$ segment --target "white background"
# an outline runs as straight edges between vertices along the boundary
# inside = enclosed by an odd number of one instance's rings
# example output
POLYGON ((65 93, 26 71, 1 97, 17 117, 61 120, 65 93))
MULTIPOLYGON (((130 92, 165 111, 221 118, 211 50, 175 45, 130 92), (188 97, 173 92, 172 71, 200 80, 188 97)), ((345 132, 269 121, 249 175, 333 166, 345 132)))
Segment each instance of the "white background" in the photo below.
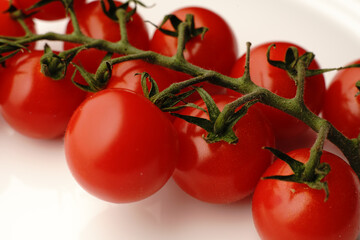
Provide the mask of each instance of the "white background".
MULTIPOLYGON (((62 140, 46 141, 29 139, 14 132, 0 116, 0 239, 7 240, 99 240, 139 240, 148 239, 185 240, 201 239, 214 240, 223 239, 230 240, 241 239, 254 240, 259 239, 251 219, 251 198, 230 205, 215 205, 199 202, 186 195, 171 181, 159 192, 146 200, 131 204, 110 204, 92 197, 78 186, 68 170, 64 157, 62 140)), ((251 0, 167 0, 143 0, 148 5, 156 4, 152 9, 138 9, 144 19, 158 24, 164 15, 182 6, 194 5, 203 6, 216 11, 226 19, 235 31, 241 54, 245 52, 245 42, 250 41, 253 45, 274 40, 284 40, 296 43, 315 53, 318 61, 322 67, 332 67, 344 65, 360 57, 360 2, 353 0, 251 0)), ((40 31, 62 31, 65 21, 49 24, 41 23, 40 31)), ((331 79, 332 73, 325 75, 328 83, 331 79)), ((149 25, 149 30, 153 33, 153 27, 149 25)), ((331 146, 327 146, 331 150, 336 151, 331 146)))

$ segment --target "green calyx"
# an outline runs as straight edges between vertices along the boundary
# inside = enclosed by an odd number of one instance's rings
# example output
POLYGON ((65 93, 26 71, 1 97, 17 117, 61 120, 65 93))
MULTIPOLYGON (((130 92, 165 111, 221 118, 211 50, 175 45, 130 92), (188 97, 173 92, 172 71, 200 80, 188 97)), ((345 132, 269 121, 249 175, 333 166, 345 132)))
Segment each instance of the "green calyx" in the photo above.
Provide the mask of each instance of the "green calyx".
POLYGON ((85 91, 90 92, 96 92, 102 90, 106 88, 107 84, 110 79, 112 75, 112 66, 110 62, 108 61, 111 59, 112 53, 108 53, 104 58, 98 68, 95 74, 90 73, 87 71, 81 66, 74 63, 71 64, 76 68, 76 70, 72 77, 72 81, 76 86, 85 91), (75 81, 75 75, 77 74, 77 70, 79 72, 87 84, 87 85, 82 84, 75 81))
MULTIPOLYGON (((238 142, 238 138, 234 133, 233 128, 238 121, 245 115, 250 107, 258 101, 256 100, 252 100, 248 101, 237 111, 238 105, 236 104, 230 104, 224 108, 223 112, 221 112, 212 98, 205 90, 199 87, 192 87, 191 90, 180 93, 177 91, 166 91, 160 92, 157 83, 147 72, 137 74, 141 76, 141 80, 144 96, 146 97, 164 112, 171 112, 172 115, 180 118, 190 123, 197 125, 207 131, 207 135, 203 138, 209 143, 213 143, 221 141, 225 141, 231 144, 234 144, 238 142), (186 107, 190 107, 198 109, 209 114, 209 119, 202 118, 175 113, 177 111, 186 107), (198 92, 205 103, 207 111, 193 103, 188 103, 184 100, 195 92, 198 92)), ((172 85, 176 86, 176 83, 172 85)))
POLYGON ((249 101, 242 105, 242 106, 239 110, 235 110, 238 108, 229 108, 225 107, 222 113, 212 98, 204 89, 200 88, 196 88, 197 92, 198 92, 205 103, 209 117, 209 119, 202 118, 172 113, 175 116, 183 119, 188 122, 196 125, 202 128, 207 131, 207 135, 203 138, 209 143, 213 143, 221 141, 227 142, 231 144, 236 144, 238 141, 238 137, 235 133, 233 129, 235 125, 247 112, 250 107, 257 102, 257 100, 249 101))
POLYGON ((136 75, 141 75, 141 83, 144 95, 147 98, 153 103, 160 109, 164 112, 174 112, 182 109, 188 107, 192 107, 203 110, 196 105, 192 103, 188 103, 184 100, 195 92, 196 92, 195 88, 185 92, 181 93, 177 91, 175 93, 171 91, 169 92, 160 92, 157 84, 155 80, 146 72, 141 73, 137 73, 136 75))
POLYGON ((355 96, 356 97, 360 95, 360 81, 357 81, 355 86, 357 86, 355 87, 359 90, 358 91, 355 96))
MULTIPOLYGON (((40 0, 38 1, 27 9, 26 9, 28 13, 26 13, 25 17, 31 16, 37 13, 39 8, 44 6, 50 3, 55 2, 61 2, 63 5, 66 12, 68 12, 68 10, 71 6, 72 8, 73 0, 40 0)), ((22 14, 24 14, 23 12, 22 14)))
POLYGON ((293 172, 293 174, 289 175, 278 175, 265 177, 262 179, 274 179, 283 181, 294 182, 304 184, 313 189, 320 190, 324 190, 326 195, 324 201, 328 201, 327 200, 329 196, 329 191, 327 182, 322 181, 326 175, 330 172, 330 165, 326 163, 320 163, 314 168, 310 178, 306 173, 308 169, 313 167, 310 162, 310 160, 305 164, 292 158, 286 154, 276 149, 268 147, 264 148, 271 151, 275 156, 288 164, 293 172))
POLYGON ((208 30, 208 28, 204 27, 195 28, 194 17, 192 14, 187 14, 185 18, 185 21, 181 21, 176 15, 170 14, 164 17, 162 22, 159 26, 153 25, 164 34, 175 37, 179 37, 179 27, 182 23, 186 23, 188 27, 185 38, 185 43, 189 41, 191 39, 195 37, 200 35, 202 39, 204 38, 205 34, 208 30), (169 20, 174 30, 169 30, 162 28, 163 26, 169 20))
POLYGON ((46 44, 44 48, 44 53, 40 60, 41 67, 41 71, 44 75, 53 79, 54 80, 58 80, 63 79, 66 74, 67 67, 70 62, 75 55, 62 56, 60 55, 55 54, 47 44, 46 44))
MULTIPOLYGON (((299 56, 297 47, 289 47, 286 52, 284 61, 272 60, 270 56, 271 49, 276 48, 276 44, 271 44, 268 48, 267 55, 267 60, 271 65, 281 69, 285 70, 294 81, 298 73, 297 72, 298 64, 304 64, 306 69, 305 74, 306 77, 309 77, 322 74, 327 72, 336 71, 349 68, 359 68, 360 64, 353 64, 341 67, 335 68, 313 69, 308 69, 308 68, 315 57, 314 53, 308 52, 304 53, 303 55, 299 56)), ((358 85, 360 86, 360 82, 358 85)))
POLYGON ((120 9, 124 10, 126 13, 126 20, 127 22, 131 20, 132 16, 136 13, 137 7, 139 5, 143 7, 147 7, 146 5, 141 2, 137 0, 129 0, 122 4, 118 6, 116 6, 115 2, 112 0, 107 0, 108 6, 109 6, 107 9, 105 2, 105 0, 101 0, 101 4, 103 11, 107 17, 108 17, 114 21, 118 21, 119 20, 118 18, 117 11, 120 9), (134 7, 129 11, 128 12, 130 3, 134 3, 134 7))
POLYGON ((315 55, 313 53, 309 52, 304 53, 303 55, 299 56, 298 49, 295 47, 289 47, 286 52, 284 61, 271 60, 270 55, 271 49, 277 47, 275 46, 277 45, 273 44, 268 47, 268 50, 266 55, 269 63, 270 64, 278 68, 285 70, 289 75, 292 79, 296 79, 297 74, 297 66, 300 62, 305 63, 306 67, 306 76, 310 76, 319 74, 323 73, 323 71, 311 70, 308 69, 308 68, 310 64, 314 59, 315 55))

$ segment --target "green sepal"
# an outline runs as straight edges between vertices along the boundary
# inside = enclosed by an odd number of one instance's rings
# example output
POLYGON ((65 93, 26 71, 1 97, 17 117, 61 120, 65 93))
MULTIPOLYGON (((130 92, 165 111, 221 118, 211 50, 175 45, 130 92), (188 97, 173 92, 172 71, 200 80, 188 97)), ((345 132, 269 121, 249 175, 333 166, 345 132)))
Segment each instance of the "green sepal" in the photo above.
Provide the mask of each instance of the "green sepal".
POLYGON ((2 56, 0 53, 0 63, 2 66, 3 67, 7 67, 5 66, 5 62, 8 58, 9 59, 14 56, 22 50, 17 50, 5 56, 2 56))
POLYGON ((176 105, 168 107, 163 107, 160 109, 164 112, 175 112, 181 110, 185 108, 191 107, 192 108, 198 109, 202 111, 206 112, 206 110, 193 103, 184 103, 184 104, 176 106, 176 105))
POLYGON ((286 154, 274 148, 268 147, 266 147, 264 148, 268 150, 278 158, 286 162, 290 167, 294 174, 299 175, 299 176, 302 175, 305 169, 305 165, 303 163, 292 158, 286 154))
MULTIPOLYGON (((90 73, 87 71, 81 66, 74 63, 71 64, 76 68, 76 70, 72 76, 72 81, 76 86, 85 91, 92 92, 96 92, 102 90, 107 86, 108 82, 112 75, 112 66, 109 62, 108 60, 110 59, 113 54, 109 52, 105 56, 99 66, 95 74, 90 73), (75 82, 75 80, 74 79, 77 71, 79 72, 87 84, 87 85, 82 84, 75 82)), ((82 50, 80 48, 78 52, 82 50)))
MULTIPOLYGON (((185 102, 185 99, 192 95, 192 94, 197 91, 194 88, 190 90, 179 94, 171 94, 167 95, 165 99, 159 99, 154 96, 153 99, 152 99, 155 104, 157 103, 161 103, 161 107, 162 111, 166 111, 168 112, 181 110, 183 108, 187 106, 191 106, 192 107, 197 106, 196 108, 203 110, 203 109, 192 103, 189 103, 185 102), (184 105, 176 105, 183 101, 184 105)), ((207 111, 205 110, 204 110, 205 112, 207 111)))
POLYGON ((197 87, 196 90, 199 94, 203 100, 207 108, 207 112, 209 119, 202 118, 191 116, 186 116, 175 113, 171 113, 173 115, 198 126, 202 128, 207 131, 207 135, 202 137, 209 143, 213 143, 221 141, 224 141, 231 144, 234 144, 238 142, 238 137, 233 130, 233 128, 238 121, 245 115, 250 107, 257 102, 256 100, 247 102, 236 112, 231 110, 230 112, 224 114, 220 111, 215 102, 212 98, 204 89, 197 87))
POLYGON ((96 92, 100 90, 102 89, 98 89, 97 86, 95 78, 95 74, 92 74, 86 71, 83 67, 78 65, 74 63, 71 64, 76 68, 76 69, 73 74, 71 79, 74 84, 81 89, 88 92, 96 92), (78 71, 82 77, 88 85, 81 84, 76 82, 75 79, 75 78, 78 71))
POLYGON ((268 63, 275 67, 285 70, 287 69, 285 62, 276 60, 272 60, 270 57, 270 53, 272 48, 276 48, 276 44, 272 44, 268 47, 266 55, 268 63))
POLYGON ((27 10, 31 10, 39 8, 44 6, 50 3, 55 2, 61 2, 65 8, 65 9, 67 13, 67 9, 68 10, 70 6, 72 6, 74 0, 42 0, 38 1, 27 9, 27 10))
POLYGON ((158 26, 154 25, 156 26, 158 30, 167 35, 175 37, 178 37, 178 30, 177 32, 178 27, 182 21, 175 15, 171 14, 169 14, 164 17, 160 25, 158 26), (170 22, 172 26, 175 30, 173 30, 173 31, 162 28, 162 27, 167 21, 171 21, 170 22))
POLYGON ((41 71, 44 75, 53 79, 54 80, 58 80, 63 79, 66 74, 67 64, 68 64, 65 60, 65 59, 54 53, 51 49, 49 45, 45 44, 44 49, 44 53, 40 60, 41 67, 41 71))
POLYGON ((72 4, 73 0, 41 0, 39 1, 38 1, 34 4, 25 10, 29 11, 31 12, 27 12, 26 14, 26 18, 27 17, 34 15, 40 11, 41 10, 36 10, 50 3, 55 2, 61 2, 63 5, 66 12, 67 13, 69 8, 72 4), (30 10, 35 10, 33 11, 30 10))
POLYGON ((226 124, 227 125, 231 128, 233 128, 238 121, 244 116, 246 115, 250 107, 260 101, 258 100, 255 100, 248 102, 244 104, 245 105, 238 110, 238 111, 231 115, 229 119, 227 119, 226 124))
POLYGON ((94 74, 90 73, 87 71, 81 66, 74 63, 71 64, 76 68, 76 70, 72 76, 72 81, 76 86, 85 91, 92 92, 97 92, 101 90, 105 89, 112 74, 112 66, 107 60, 106 62, 107 57, 105 57, 99 67, 96 73, 94 74), (79 72, 87 84, 87 85, 82 84, 75 82, 75 75, 77 71, 79 72), (105 65, 105 71, 101 70, 102 65, 105 65))
POLYGON ((107 9, 105 4, 105 0, 101 0, 100 3, 104 13, 105 13, 105 15, 114 21, 118 21, 118 17, 117 17, 116 13, 118 9, 124 9, 126 12, 126 21, 130 21, 131 20, 133 15, 136 13, 137 9, 137 5, 139 5, 143 7, 148 7, 140 1, 136 0, 129 0, 122 4, 118 6, 116 6, 115 2, 112 0, 107 0, 107 1, 109 5, 109 9, 107 9), (128 12, 129 6, 129 5, 132 1, 133 2, 135 6, 129 11, 128 12))
POLYGON ((329 70, 322 71, 324 70, 309 70, 307 69, 312 61, 314 60, 314 54, 310 52, 307 52, 300 56, 299 55, 298 50, 296 47, 292 46, 288 48, 286 52, 284 61, 271 60, 270 55, 271 49, 276 47, 276 44, 271 44, 268 48, 266 55, 267 56, 267 60, 272 66, 285 70, 294 80, 297 73, 296 67, 299 62, 300 61, 305 62, 306 68, 306 76, 310 76, 320 74, 329 70))
POLYGON ((238 138, 234 132, 231 128, 227 128, 219 135, 218 133, 214 133, 214 131, 210 132, 208 132, 207 136, 203 138, 209 143, 214 143, 222 141, 224 141, 231 144, 235 144, 238 142, 238 138))
POLYGON ((147 98, 163 111, 166 112, 171 112, 178 111, 182 109, 187 107, 191 107, 206 111, 198 106, 192 103, 186 103, 184 100, 195 92, 196 90, 194 89, 178 94, 169 93, 160 95, 160 91, 156 82, 146 71, 142 73, 136 73, 135 75, 141 75, 141 84, 144 96, 147 98), (181 101, 184 104, 178 105, 181 101), (149 89, 148 83, 150 83, 150 87, 149 89))
POLYGON ((246 103, 237 111, 230 111, 225 114, 220 114, 217 118, 214 123, 213 132, 209 133, 206 138, 207 141, 211 143, 213 142, 217 142, 222 140, 227 142, 231 144, 233 144, 237 143, 239 139, 234 132, 233 129, 235 125, 241 118, 247 114, 249 108, 253 105, 259 101, 257 100, 253 100, 255 101, 250 101, 246 103))
POLYGON ((58 1, 62 1, 60 0, 42 0, 38 1, 27 9, 28 10, 32 10, 46 5, 52 2, 58 1))
POLYGON ((35 11, 30 13, 26 13, 26 14, 11 3, 10 4, 7 10, 3 11, 3 13, 9 13, 11 17, 11 18, 16 19, 23 19, 29 17, 30 17, 38 11, 35 11))
POLYGON ((331 169, 329 163, 320 163, 315 169, 315 178, 310 181, 304 180, 304 174, 306 166, 306 162, 305 164, 292 158, 286 154, 276 149, 269 147, 264 148, 270 151, 279 159, 287 163, 293 172, 293 174, 289 175, 278 175, 263 177, 263 179, 272 179, 284 181, 300 183, 301 184, 305 184, 309 187, 313 189, 320 190, 324 190, 325 194, 325 198, 324 201, 327 201, 329 194, 329 190, 327 182, 322 182, 325 176, 329 173, 331 169))
POLYGON ((157 96, 155 96, 151 99, 154 103, 155 105, 159 106, 162 111, 167 112, 175 112, 188 107, 194 108, 202 111, 206 113, 207 111, 199 106, 195 104, 190 102, 186 102, 186 98, 187 98, 193 94, 197 90, 194 88, 192 89, 179 94, 169 94, 162 98, 157 98, 157 96))
POLYGON ((69 65, 78 52, 79 51, 65 51, 58 54, 58 55, 54 53, 48 44, 45 44, 44 49, 44 54, 41 58, 40 60, 41 66, 41 71, 44 75, 53 79, 54 80, 60 80, 64 78, 66 74, 68 65, 69 65))
POLYGON ((155 80, 153 79, 149 73, 145 72, 141 73, 137 73, 134 75, 141 75, 141 84, 144 96, 149 99, 150 99, 154 96, 159 93, 159 89, 157 84, 155 80), (147 83, 150 82, 150 90, 147 83))
MULTIPOLYGON (((178 28, 179 26, 183 21, 180 20, 176 15, 170 14, 164 17, 160 25, 158 26, 150 22, 153 26, 154 26, 160 31, 168 36, 177 37, 179 36, 178 28), (171 25, 172 26, 174 30, 170 30, 162 28, 162 26, 168 21, 170 21, 171 25)), ((203 39, 205 35, 205 34, 208 30, 208 28, 204 27, 195 28, 194 17, 193 15, 189 14, 187 14, 185 20, 185 21, 189 23, 189 29, 188 34, 186 37, 186 42, 195 37, 201 35, 201 39, 203 39)))
MULTIPOLYGON (((210 94, 206 92, 207 91, 202 88, 196 88, 197 91, 203 100, 207 108, 207 111, 211 122, 214 124, 221 112, 220 111, 210 94)), ((211 133, 213 130, 212 128, 212 130, 211 133)))
MULTIPOLYGON (((106 7, 104 1, 105 0, 101 0, 101 6, 106 16, 115 21, 119 20, 118 19, 116 15, 117 6, 116 5, 113 0, 107 0, 107 1, 109 5, 109 9, 106 9, 106 7)), ((125 10, 127 9, 126 7, 125 10)))
POLYGON ((192 116, 184 115, 176 113, 171 113, 171 115, 175 116, 184 120, 192 124, 194 124, 202 128, 206 131, 208 132, 212 132, 213 128, 213 123, 210 121, 206 119, 192 116))
POLYGON ((355 96, 356 97, 360 95, 360 81, 357 81, 355 85, 358 90, 358 91, 355 96))

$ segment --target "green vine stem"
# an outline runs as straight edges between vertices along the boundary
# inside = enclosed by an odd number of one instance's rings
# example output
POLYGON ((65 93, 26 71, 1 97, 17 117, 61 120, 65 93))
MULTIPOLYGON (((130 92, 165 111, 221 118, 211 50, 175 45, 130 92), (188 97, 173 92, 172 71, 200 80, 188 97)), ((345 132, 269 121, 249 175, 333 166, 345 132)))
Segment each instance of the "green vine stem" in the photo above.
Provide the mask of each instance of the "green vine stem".
MULTIPOLYGON (((249 74, 249 64, 243 76, 239 78, 234 78, 209 70, 196 66, 184 60, 181 53, 170 57, 153 52, 141 50, 133 46, 127 41, 126 32, 126 24, 127 18, 124 10, 120 9, 115 12, 119 19, 120 30, 122 34, 122 39, 118 42, 111 42, 100 39, 94 39, 82 34, 80 30, 76 30, 70 34, 62 34, 51 32, 43 34, 38 34, 28 33, 26 36, 18 38, 12 38, 12 44, 4 44, 0 45, 0 54, 6 52, 10 52, 18 50, 17 45, 23 45, 40 40, 63 41, 82 44, 84 48, 96 48, 108 52, 121 54, 127 56, 108 60, 111 65, 124 61, 138 59, 142 59, 152 64, 160 65, 167 68, 185 73, 194 77, 190 82, 180 84, 178 83, 172 84, 169 88, 163 91, 174 92, 179 91, 190 84, 205 81, 234 90, 244 95, 247 95, 248 100, 255 100, 278 109, 301 120, 319 134, 326 125, 326 137, 339 148, 348 160, 351 166, 360 178, 360 138, 349 139, 342 134, 332 125, 327 121, 313 113, 307 108, 303 102, 303 86, 302 82, 306 75, 307 59, 298 59, 304 63, 298 64, 296 79, 298 83, 298 92, 294 98, 290 99, 284 98, 277 95, 266 89, 260 87, 253 83, 249 74)), ((249 51, 251 43, 247 43, 247 60, 250 58, 249 51)), ((76 17, 70 7, 70 16, 75 21, 76 17)), ((67 51, 80 51, 78 47, 67 51)), ((238 104, 245 102, 246 98, 238 101, 238 104)), ((233 109, 235 102, 227 108, 233 109)), ((186 46, 184 42, 178 46, 186 46)), ((103 64, 105 72, 107 65, 103 64)), ((179 26, 185 27, 186 23, 179 26)), ((76 22, 72 22, 76 26, 76 22)))

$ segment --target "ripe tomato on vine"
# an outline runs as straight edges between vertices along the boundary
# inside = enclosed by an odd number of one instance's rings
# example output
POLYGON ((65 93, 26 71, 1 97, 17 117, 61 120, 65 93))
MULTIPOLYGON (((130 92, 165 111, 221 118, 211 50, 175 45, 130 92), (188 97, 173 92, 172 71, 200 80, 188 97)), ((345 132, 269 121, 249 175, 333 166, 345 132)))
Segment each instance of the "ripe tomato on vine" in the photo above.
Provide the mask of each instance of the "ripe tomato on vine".
MULTIPOLYGON (((193 38, 186 43, 184 54, 185 59, 191 63, 198 66, 225 74, 229 74, 231 70, 231 66, 234 64, 238 54, 238 46, 233 31, 224 19, 216 13, 208 9, 199 7, 186 7, 177 10, 171 13, 184 22, 187 14, 192 14, 194 17, 195 28, 206 27, 208 30, 203 37, 200 35, 193 38)), ((178 45, 178 39, 172 36, 167 35, 157 29, 154 34, 150 42, 150 50, 157 52, 166 56, 172 56, 176 54, 178 45)), ((205 83, 201 85, 211 94, 221 94, 225 93, 225 89, 221 87, 205 83)), ((160 27, 167 30, 174 30, 169 21, 160 27)), ((185 74, 178 74, 177 81, 184 80, 190 77, 185 74)))
MULTIPOLYGON (((291 79, 287 72, 282 69, 273 66, 268 62, 266 54, 270 45, 274 43, 275 47, 270 50, 270 59, 276 61, 284 61, 286 52, 289 47, 294 46, 298 49, 299 56, 307 52, 301 47, 295 44, 288 42, 264 43, 253 47, 250 52, 250 75, 253 82, 259 86, 263 87, 280 96, 287 98, 291 98, 295 97, 296 91, 296 86, 295 81, 291 79)), ((308 128, 303 122, 281 111, 265 105, 260 105, 260 107, 268 119, 274 130, 276 137, 281 140, 294 138, 308 128)), ((310 110, 316 114, 319 114, 322 108, 325 94, 325 82, 323 74, 310 77, 306 77, 305 81, 304 102, 310 110)), ((234 65, 231 74, 232 77, 240 77, 243 75, 245 67, 246 56, 244 54, 234 65)), ((320 69, 318 64, 315 60, 310 64, 309 69, 320 69)), ((239 94, 231 90, 227 91, 239 97, 239 94)))
MULTIPOLYGON (((359 136, 360 132, 360 95, 358 95, 359 89, 357 89, 356 84, 360 79, 360 68, 350 68, 348 69, 340 70, 334 77, 331 82, 326 92, 323 113, 324 118, 331 122, 334 126, 349 138, 355 138, 359 136)), ((349 64, 360 64, 360 59, 349 64)))
MULTIPOLYGON (((313 189, 304 184, 273 179, 260 180, 255 190, 252 200, 252 209, 254 222, 261 239, 268 240, 279 240, 292 239, 296 240, 307 239, 329 240, 336 239, 356 239, 360 232, 360 183, 359 179, 351 168, 344 160, 337 156, 328 152, 324 151, 321 157, 321 161, 330 164, 331 172, 322 180, 327 182, 329 190, 329 198, 325 201, 324 191, 313 189)), ((263 177, 278 175, 285 176, 293 173, 290 168, 284 161, 277 159, 264 173, 263 177)), ((289 156, 303 163, 308 161, 310 154, 310 149, 298 149, 288 153, 289 156)))
POLYGON ((74 111, 78 106, 86 97, 86 93, 78 88, 71 82, 71 78, 74 68, 70 66, 64 79, 56 80, 45 76, 41 71, 41 67, 40 60, 43 55, 42 51, 33 50, 31 53, 24 53, 9 60, 5 69, 1 72, 2 79, 0 82, 0 97, 1 113, 4 118, 14 129, 27 136, 36 138, 47 139, 55 138, 63 136, 68 122, 74 111))
MULTIPOLYGON (((272 154, 262 148, 268 146, 274 146, 274 135, 268 123, 262 114, 254 106, 249 109, 249 112, 236 123, 234 127, 234 132, 239 139, 237 143, 229 143, 222 141, 212 143, 208 143, 204 138, 206 131, 200 127, 180 119, 176 119, 174 124, 179 134, 180 147, 179 162, 174 172, 173 177, 177 184, 186 192, 193 197, 206 202, 215 203, 229 203, 238 201, 250 195, 254 189, 261 175, 272 162, 272 154)), ((224 95, 218 95, 213 97, 217 106, 221 109, 235 98, 224 95)), ((206 113, 198 109, 192 108, 187 108, 181 114, 203 118, 208 118, 206 113)), ((204 108, 205 104, 200 100, 195 104, 204 108)))
MULTIPOLYGON (((78 21, 82 32, 87 36, 97 39, 103 39, 112 42, 116 42, 122 39, 121 37, 118 23, 105 15, 101 6, 100 1, 94 1, 85 4, 82 8, 77 11, 78 21)), ((140 49, 145 50, 149 49, 149 34, 146 26, 141 16, 137 13, 135 13, 126 25, 129 43, 140 49)), ((79 63, 81 65, 88 71, 94 73, 106 54, 107 52, 92 48, 90 49, 85 49, 78 54, 74 60, 75 63, 79 63)), ((64 42, 64 49, 67 50, 79 45, 68 42, 64 42)), ((66 29, 66 33, 69 34, 73 32, 73 26, 71 22, 68 22, 66 29)), ((118 6, 123 3, 115 0, 114 3, 118 6)))
POLYGON ((177 134, 170 120, 153 104, 146 98, 131 91, 122 89, 106 89, 91 96, 82 103, 73 115, 66 131, 65 140, 65 151, 68 165, 73 175, 80 185, 90 193, 101 199, 112 202, 132 202, 141 200, 150 196, 159 190, 170 178, 177 162, 179 151, 177 134), (147 117, 141 117, 140 113, 147 117))

